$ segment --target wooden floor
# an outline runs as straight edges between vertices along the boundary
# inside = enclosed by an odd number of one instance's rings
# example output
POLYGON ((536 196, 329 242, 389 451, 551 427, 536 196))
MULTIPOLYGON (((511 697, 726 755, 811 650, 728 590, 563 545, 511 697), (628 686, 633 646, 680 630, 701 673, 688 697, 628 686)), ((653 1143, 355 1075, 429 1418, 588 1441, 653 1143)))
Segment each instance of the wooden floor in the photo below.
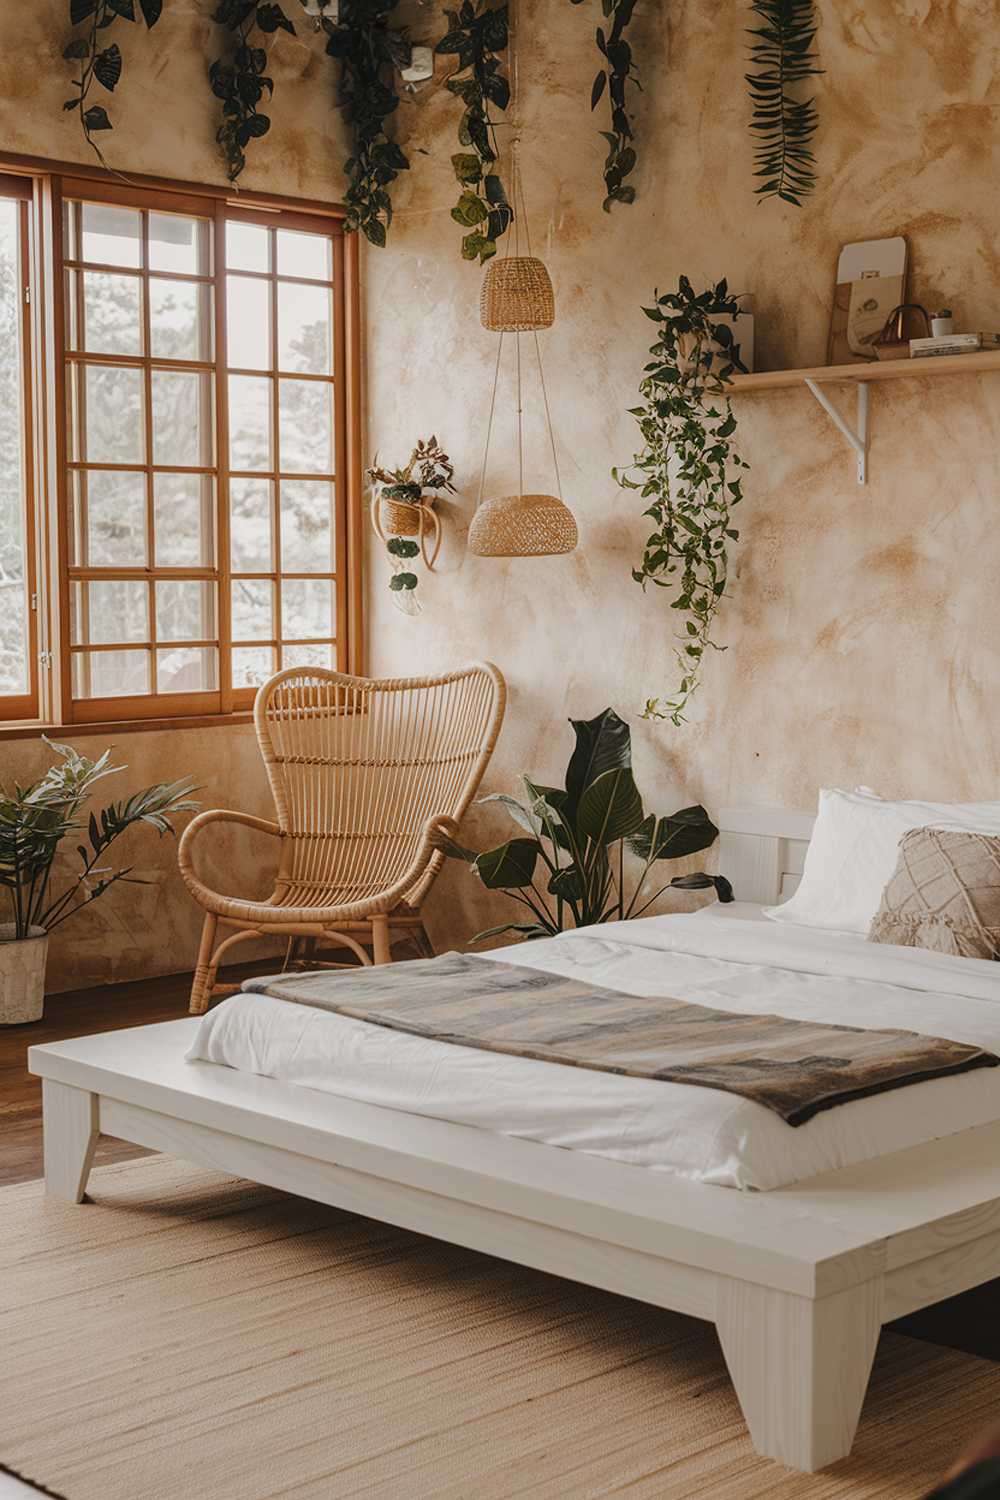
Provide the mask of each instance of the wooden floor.
MULTIPOLYGON (((0 1187, 38 1178, 42 1173, 41 1084, 26 1069, 26 1050, 29 1045, 180 1018, 186 1015, 191 975, 181 974, 49 996, 43 1021, 28 1026, 0 1027, 0 1187)), ((896 1330, 1000 1362, 1000 1279, 896 1322, 896 1330)), ((124 1142, 101 1140, 96 1159, 98 1164, 144 1155, 143 1149, 124 1142)), ((227 971, 226 979, 237 979, 261 969, 248 966, 227 971)))

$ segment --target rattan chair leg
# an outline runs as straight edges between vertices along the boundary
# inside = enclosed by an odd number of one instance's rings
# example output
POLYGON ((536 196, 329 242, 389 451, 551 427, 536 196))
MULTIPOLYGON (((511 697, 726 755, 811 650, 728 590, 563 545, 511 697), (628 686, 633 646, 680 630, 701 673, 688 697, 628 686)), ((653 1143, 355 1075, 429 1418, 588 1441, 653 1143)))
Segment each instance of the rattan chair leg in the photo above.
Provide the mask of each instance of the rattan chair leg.
POLYGON ((372 934, 372 960, 375 965, 391 963, 392 959, 389 931, 389 920, 387 915, 383 914, 374 916, 371 920, 372 934))
POLYGON ((207 912, 204 920, 197 961, 194 973, 189 1005, 189 1013, 196 1015, 204 1014, 208 1007, 211 984, 214 979, 214 967, 210 965, 218 922, 216 915, 207 912))

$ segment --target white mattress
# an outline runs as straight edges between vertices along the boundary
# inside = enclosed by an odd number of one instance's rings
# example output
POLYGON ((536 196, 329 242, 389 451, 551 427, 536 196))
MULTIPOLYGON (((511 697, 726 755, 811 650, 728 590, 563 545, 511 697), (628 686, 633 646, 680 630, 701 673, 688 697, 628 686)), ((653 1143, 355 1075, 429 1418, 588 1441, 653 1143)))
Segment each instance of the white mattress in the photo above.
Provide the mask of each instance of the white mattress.
MULTIPOLYGON (((929 1081, 835 1107, 794 1128, 761 1105, 719 1091, 660 1081, 629 1078, 428 1040, 263 995, 239 993, 205 1016, 189 1056, 367 1102, 590 1153, 707 1183, 766 1190, 1000 1118, 1000 1067, 929 1081)), ((588 929, 492 952, 484 957, 593 980, 595 984, 637 995, 665 995, 724 1009, 870 1027, 902 1027, 1000 1051, 1000 964, 869 943, 861 937, 777 926, 761 919, 759 907, 710 906, 696 914, 652 918, 588 929)))

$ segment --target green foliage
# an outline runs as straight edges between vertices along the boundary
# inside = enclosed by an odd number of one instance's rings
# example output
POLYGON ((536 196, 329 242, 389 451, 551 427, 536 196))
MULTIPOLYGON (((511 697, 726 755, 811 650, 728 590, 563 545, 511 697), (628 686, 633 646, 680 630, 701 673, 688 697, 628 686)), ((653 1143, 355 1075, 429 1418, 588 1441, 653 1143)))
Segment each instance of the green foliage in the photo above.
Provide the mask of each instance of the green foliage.
POLYGON ((64 60, 80 63, 80 75, 72 81, 77 93, 63 104, 64 111, 78 113, 85 138, 103 165, 105 159, 94 137, 96 133, 113 129, 112 123, 103 105, 88 103, 94 83, 98 84, 109 93, 113 93, 121 79, 123 63, 120 49, 116 42, 107 43, 106 30, 118 19, 135 22, 137 9, 147 28, 152 28, 161 16, 163 0, 70 0, 69 9, 70 23, 73 28, 86 24, 83 34, 72 38, 63 51, 64 60))
POLYGON ((267 0, 221 0, 213 15, 214 22, 232 33, 232 45, 228 54, 210 64, 209 75, 213 93, 222 103, 222 122, 216 136, 225 157, 229 181, 236 181, 246 165, 245 150, 251 140, 262 137, 270 128, 270 117, 258 109, 266 90, 269 98, 273 92, 273 79, 266 74, 267 52, 263 46, 254 44, 254 31, 269 35, 280 29, 294 36, 295 28, 280 6, 267 0))
POLYGON ((443 838, 438 845, 445 854, 468 863, 487 890, 500 890, 530 911, 532 922, 504 924, 479 933, 473 942, 512 931, 528 939, 556 934, 571 925, 578 927, 641 916, 668 887, 716 888, 721 900, 732 900, 732 891, 724 877, 701 874, 674 878, 649 895, 646 883, 656 863, 689 856, 711 847, 719 832, 702 806, 688 807, 668 817, 646 816, 631 768, 631 738, 628 724, 609 708, 591 721, 572 721, 577 743, 567 768, 565 789, 546 787, 524 777, 525 801, 498 793, 479 800, 502 806, 527 836, 515 838, 479 855, 443 838), (625 850, 640 861, 640 870, 627 887, 625 850))
POLYGON ((28 937, 32 927, 54 928, 118 882, 144 883, 127 868, 114 869, 102 863, 110 846, 134 824, 145 823, 162 834, 172 832, 171 817, 197 808, 198 804, 189 798, 194 786, 190 778, 149 786, 122 802, 114 802, 89 817, 86 826, 87 842, 76 845, 81 867, 73 882, 60 896, 50 899, 49 887, 53 862, 62 839, 82 829, 81 811, 99 781, 124 768, 110 765, 110 750, 94 762, 69 746, 45 740, 60 759, 30 787, 15 786, 12 792, 0 788, 0 885, 8 891, 16 939, 28 937))
POLYGON ((372 245, 384 247, 392 216, 392 204, 388 188, 401 171, 409 169, 409 161, 401 147, 387 136, 386 122, 401 102, 391 85, 394 70, 408 65, 412 49, 403 29, 390 27, 388 18, 399 0, 340 0, 337 22, 323 17, 322 25, 327 37, 326 52, 341 63, 339 105, 353 138, 352 152, 343 165, 349 183, 344 200, 348 209, 346 229, 362 232, 372 245))
MULTIPOLYGON (((381 485, 381 497, 414 506, 423 505, 425 489, 437 494, 456 491, 453 483, 454 465, 433 434, 428 440, 418 440, 405 464, 394 468, 381 467, 377 461, 365 472, 369 483, 381 485)), ((386 541, 386 549, 393 566, 389 587, 400 609, 409 614, 419 614, 422 608, 413 596, 418 584, 417 575, 405 567, 405 563, 417 557, 421 551, 420 543, 404 536, 391 536, 386 541)))
POLYGON ((651 502, 644 512, 655 524, 633 578, 645 588, 649 582, 672 593, 670 604, 683 628, 676 654, 681 674, 677 691, 668 699, 651 698, 646 704, 645 717, 670 719, 676 726, 683 722, 685 708, 698 685, 707 648, 720 649, 712 639, 713 624, 727 585, 727 543, 739 540, 730 515, 743 496, 739 470, 747 468, 733 442, 737 422, 725 393, 734 371, 745 370, 730 326, 716 322, 720 315, 735 315, 740 309, 725 280, 698 294, 682 275, 677 293, 656 297, 655 307, 642 309, 659 327, 640 386, 643 404, 632 409, 644 443, 626 470, 611 470, 616 482, 651 502))
MULTIPOLYGON (((634 134, 626 100, 628 82, 639 88, 631 47, 624 36, 633 16, 637 0, 602 0, 603 15, 611 21, 610 28, 597 27, 596 42, 604 62, 594 78, 591 94, 591 109, 595 110, 607 93, 610 110, 610 130, 600 132, 609 146, 603 169, 605 187, 604 210, 609 213, 615 203, 632 204, 635 200, 635 187, 625 181, 636 165, 636 154, 633 144, 634 134)), ((583 0, 570 0, 574 4, 581 4, 583 0)))
POLYGON ((757 139, 754 176, 760 180, 755 192, 764 197, 775 196, 798 207, 815 186, 815 158, 810 145, 819 120, 814 100, 797 98, 796 89, 807 79, 820 74, 813 45, 817 30, 813 0, 752 0, 751 9, 763 24, 750 30, 753 72, 746 75, 753 110, 751 128, 757 139))
POLYGON ((509 229, 515 215, 497 168, 499 153, 491 106, 504 111, 510 102, 510 84, 502 72, 499 55, 508 48, 508 5, 488 0, 464 0, 458 10, 445 10, 449 29, 437 45, 437 53, 456 57, 456 69, 445 86, 464 105, 458 133, 463 150, 452 156, 452 164, 462 191, 451 213, 454 220, 469 232, 462 237, 462 259, 484 263, 496 253, 498 241, 509 229))

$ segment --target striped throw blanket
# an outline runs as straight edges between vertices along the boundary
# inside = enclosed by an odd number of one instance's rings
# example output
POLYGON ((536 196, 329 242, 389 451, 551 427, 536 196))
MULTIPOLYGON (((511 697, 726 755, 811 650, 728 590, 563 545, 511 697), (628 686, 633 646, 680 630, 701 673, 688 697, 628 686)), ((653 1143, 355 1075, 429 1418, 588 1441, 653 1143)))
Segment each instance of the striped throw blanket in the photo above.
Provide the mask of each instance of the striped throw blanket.
POLYGON ((725 1011, 666 997, 637 997, 561 976, 479 957, 450 953, 436 958, 354 970, 332 970, 251 980, 243 988, 429 1039, 565 1065, 722 1090, 762 1104, 794 1127, 836 1105, 924 1080, 999 1064, 1000 1058, 977 1047, 897 1029, 874 1030, 725 1011))

